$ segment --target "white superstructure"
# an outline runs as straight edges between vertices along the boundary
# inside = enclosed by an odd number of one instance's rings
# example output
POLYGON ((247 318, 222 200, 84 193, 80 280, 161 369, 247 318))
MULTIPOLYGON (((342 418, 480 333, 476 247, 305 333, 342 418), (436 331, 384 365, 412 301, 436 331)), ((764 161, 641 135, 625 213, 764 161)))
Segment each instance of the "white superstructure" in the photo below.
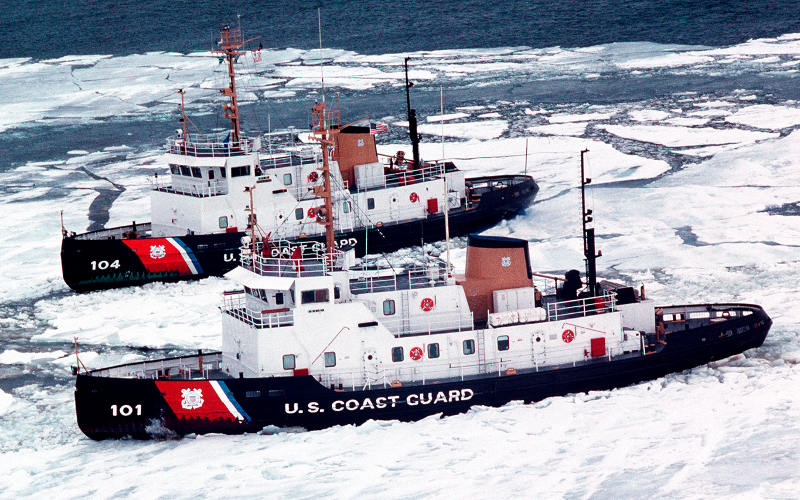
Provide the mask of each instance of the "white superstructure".
MULTIPOLYGON (((317 222, 318 210, 324 203, 316 191, 322 184, 321 146, 296 142, 296 131, 263 135, 254 139, 241 138, 236 148, 230 147, 229 132, 213 137, 204 137, 202 142, 183 138, 181 133, 168 140, 165 160, 170 166, 171 184, 157 184, 151 195, 152 235, 157 237, 245 230, 249 224, 249 194, 244 189, 253 186, 253 208, 262 227, 273 228, 273 236, 292 238, 322 234, 325 228, 317 222)), ((450 163, 427 162, 416 168, 409 162, 397 163, 395 159, 378 160, 374 139, 364 127, 346 127, 331 131, 336 143, 331 156, 332 201, 337 232, 397 222, 425 218, 428 214, 443 211, 446 198, 451 209, 467 204, 464 175, 450 163), (445 178, 448 194, 445 198, 445 178)))
MULTIPOLYGON (((310 374, 327 386, 353 388, 468 377, 493 372, 512 373, 516 370, 553 368, 560 365, 589 362, 598 357, 641 355, 645 348, 644 334, 656 332, 653 303, 645 299, 618 306, 614 294, 560 301, 553 296, 540 297, 531 280, 526 246, 475 248, 470 241, 466 276, 454 277, 443 263, 398 271, 353 266, 351 255, 337 251, 334 257, 298 253, 282 259, 262 256, 281 253, 245 250, 241 266, 227 275, 244 286, 244 290, 226 293, 223 305, 223 365, 233 377, 275 377, 310 374), (484 287, 483 276, 492 276, 493 288, 484 287)), ((499 239, 482 237, 495 245, 499 239)))

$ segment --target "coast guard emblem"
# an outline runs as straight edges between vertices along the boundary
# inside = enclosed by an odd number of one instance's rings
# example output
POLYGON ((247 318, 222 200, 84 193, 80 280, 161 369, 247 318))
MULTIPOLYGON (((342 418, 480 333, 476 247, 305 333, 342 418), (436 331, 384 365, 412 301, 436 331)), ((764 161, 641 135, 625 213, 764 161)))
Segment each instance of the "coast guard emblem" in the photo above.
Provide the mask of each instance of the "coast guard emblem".
POLYGON ((166 255, 166 250, 164 245, 151 245, 150 248, 150 258, 155 259, 163 259, 166 255))
POLYGON ((202 389, 198 388, 194 389, 181 389, 182 400, 181 404, 182 408, 187 409, 196 409, 202 407, 204 401, 202 397, 202 389))
POLYGON ((511 263, 511 260, 509 256, 506 256, 501 258, 501 263, 502 267, 510 267, 511 263))

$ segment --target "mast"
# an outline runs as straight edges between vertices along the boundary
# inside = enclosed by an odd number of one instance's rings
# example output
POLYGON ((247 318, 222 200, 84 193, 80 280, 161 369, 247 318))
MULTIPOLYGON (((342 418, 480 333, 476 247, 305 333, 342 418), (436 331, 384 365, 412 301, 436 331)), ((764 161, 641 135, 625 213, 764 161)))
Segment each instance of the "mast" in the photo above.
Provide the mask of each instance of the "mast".
POLYGON ((314 188, 314 194, 323 198, 324 202, 324 213, 318 213, 317 221, 325 226, 326 234, 326 252, 330 260, 329 264, 333 265, 333 256, 335 249, 332 196, 330 173, 329 152, 335 145, 330 133, 331 129, 339 125, 338 111, 326 111, 324 103, 317 103, 313 109, 313 134, 319 136, 314 139, 321 143, 323 166, 322 171, 323 185, 314 188))
POLYGON ((239 146, 240 136, 240 127, 234 65, 235 60, 245 53, 238 50, 243 46, 243 42, 240 27, 234 28, 227 24, 220 29, 220 40, 218 49, 213 49, 212 52, 223 54, 227 62, 229 79, 230 83, 228 87, 219 91, 230 99, 230 103, 223 106, 225 112, 224 116, 231 120, 232 133, 231 140, 233 146, 239 146))
POLYGON ((404 62, 406 87, 407 107, 409 126, 409 133, 412 144, 413 158, 413 168, 418 168, 420 164, 419 151, 419 136, 417 130, 417 121, 415 109, 412 109, 410 103, 410 88, 414 84, 408 80, 408 57, 406 57, 404 62))
POLYGON ((180 107, 181 115, 180 122, 182 126, 184 146, 189 143, 189 132, 187 124, 187 119, 185 111, 185 106, 184 97, 185 91, 182 89, 178 89, 178 93, 180 94, 181 98, 181 102, 180 107))
POLYGON ((585 178, 585 155, 590 150, 586 149, 581 151, 581 192, 583 245, 586 267, 587 284, 592 295, 596 294, 596 260, 601 254, 595 250, 595 233, 593 227, 586 226, 593 221, 591 209, 586 210, 585 195, 585 186, 591 183, 591 178, 585 178))

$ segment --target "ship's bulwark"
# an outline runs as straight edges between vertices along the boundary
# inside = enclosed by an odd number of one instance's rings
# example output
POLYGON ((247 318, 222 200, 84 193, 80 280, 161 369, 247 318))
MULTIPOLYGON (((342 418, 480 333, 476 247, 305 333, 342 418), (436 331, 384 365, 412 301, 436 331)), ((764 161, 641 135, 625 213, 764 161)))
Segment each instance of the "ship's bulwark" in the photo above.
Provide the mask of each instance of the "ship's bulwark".
POLYGON ((256 432, 268 426, 318 429, 334 425, 359 424, 371 419, 417 420, 433 414, 451 415, 464 412, 474 405, 499 406, 513 400, 535 401, 564 394, 616 388, 660 377, 734 355, 762 344, 773 322, 761 307, 750 305, 728 305, 742 309, 750 313, 730 320, 690 329, 675 329, 667 334, 667 344, 658 346, 654 352, 644 355, 637 353, 608 360, 601 358, 555 369, 484 374, 457 380, 444 380, 433 383, 395 387, 381 385, 371 389, 355 390, 322 387, 312 376, 202 380, 162 380, 114 378, 81 374, 77 376, 75 398, 79 428, 92 439, 127 437, 146 438, 209 432, 233 433, 256 432), (184 396, 180 402, 169 394, 179 392, 184 396), (195 412, 197 418, 180 418, 195 412))

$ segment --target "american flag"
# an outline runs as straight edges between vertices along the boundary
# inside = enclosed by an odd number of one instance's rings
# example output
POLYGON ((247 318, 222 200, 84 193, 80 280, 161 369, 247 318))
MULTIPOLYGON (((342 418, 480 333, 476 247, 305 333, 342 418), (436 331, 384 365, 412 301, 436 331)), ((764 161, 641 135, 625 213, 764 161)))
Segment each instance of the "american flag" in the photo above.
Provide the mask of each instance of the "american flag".
POLYGON ((370 133, 371 135, 375 135, 386 132, 388 128, 386 124, 378 123, 370 123, 370 133))

